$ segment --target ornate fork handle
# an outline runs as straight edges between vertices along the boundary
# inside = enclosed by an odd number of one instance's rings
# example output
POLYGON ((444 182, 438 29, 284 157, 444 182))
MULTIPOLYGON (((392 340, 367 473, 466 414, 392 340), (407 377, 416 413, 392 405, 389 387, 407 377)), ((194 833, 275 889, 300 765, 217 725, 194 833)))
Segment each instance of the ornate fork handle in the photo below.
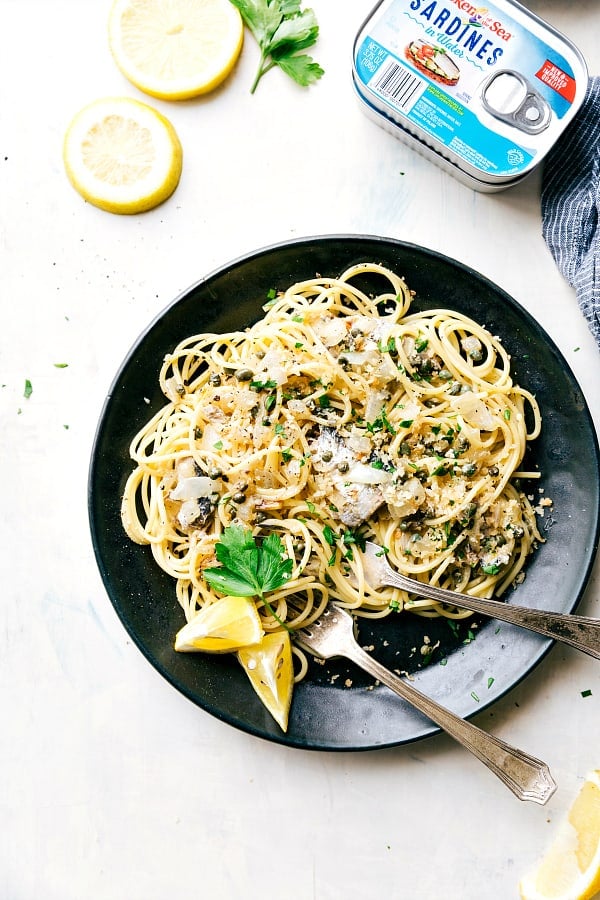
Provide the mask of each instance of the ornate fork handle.
POLYGON ((600 619, 566 614, 562 614, 508 604, 495 600, 480 599, 416 581, 390 569, 385 576, 386 583, 414 594, 419 594, 428 598, 483 614, 536 632, 574 647, 600 660, 600 619))
POLYGON ((546 764, 459 717, 419 691, 409 683, 396 676, 367 653, 352 639, 346 639, 338 652, 354 662, 424 714, 473 754, 501 779, 519 799, 545 804, 557 788, 546 764))

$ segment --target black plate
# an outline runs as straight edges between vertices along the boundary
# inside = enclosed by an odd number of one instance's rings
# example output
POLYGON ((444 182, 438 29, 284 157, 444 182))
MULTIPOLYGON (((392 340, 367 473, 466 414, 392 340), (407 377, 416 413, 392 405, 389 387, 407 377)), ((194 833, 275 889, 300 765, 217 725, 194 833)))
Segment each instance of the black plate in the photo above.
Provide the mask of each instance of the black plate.
MULTIPOLYGON (((525 581, 508 598, 512 602, 564 612, 572 612, 583 593, 597 548, 599 523, 599 459, 597 439, 584 397, 561 353, 536 321, 506 293, 476 272, 435 252, 394 240, 368 236, 326 236, 292 241, 263 249, 231 263, 195 284, 155 319, 130 351, 113 383, 102 412, 93 450, 89 481, 89 511, 94 550, 106 590, 125 628, 150 663, 175 687, 203 709, 234 726, 264 738, 305 749, 354 750, 398 745, 439 731, 435 726, 384 687, 369 688, 369 679, 347 662, 311 666, 308 677, 295 688, 288 733, 283 735, 259 700, 233 657, 174 653, 173 637, 184 622, 171 579, 156 567, 149 550, 129 542, 120 525, 120 497, 131 466, 127 449, 134 434, 165 401, 158 387, 158 374, 163 356, 186 336, 204 331, 219 332, 240 328, 259 318, 269 288, 284 289, 296 281, 320 274, 334 276, 355 262, 380 261, 402 275, 416 294, 412 311, 443 305, 469 315, 500 336, 511 356, 516 381, 536 393, 543 415, 543 433, 530 454, 529 465, 538 465, 544 477, 530 489, 535 496, 540 485, 555 504, 541 522, 547 541, 530 560, 525 581)), ((360 638, 387 667, 413 673, 416 686, 465 718, 483 709, 526 676, 550 648, 553 642, 509 625, 485 621, 453 631, 445 620, 425 620, 405 613, 374 623, 361 621, 360 638), (421 668, 423 635, 440 644, 430 665, 421 668)))

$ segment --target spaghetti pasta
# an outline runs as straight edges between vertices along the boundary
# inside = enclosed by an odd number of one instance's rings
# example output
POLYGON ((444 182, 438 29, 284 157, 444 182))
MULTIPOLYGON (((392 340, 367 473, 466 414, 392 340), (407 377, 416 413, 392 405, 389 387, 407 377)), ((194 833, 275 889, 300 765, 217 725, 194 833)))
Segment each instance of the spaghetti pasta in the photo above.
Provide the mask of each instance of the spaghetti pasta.
POLYGON ((467 316, 443 308, 411 313, 412 294, 401 277, 379 264, 365 263, 351 267, 338 278, 317 277, 293 285, 267 302, 263 319, 243 331, 187 337, 163 360, 159 383, 168 401, 132 440, 130 451, 134 464, 122 500, 122 524, 132 541, 150 545, 157 564, 175 579, 177 598, 188 620, 218 597, 203 578, 203 570, 215 564, 215 546, 227 525, 240 523, 258 535, 277 532, 294 564, 291 578, 259 608, 264 631, 278 630, 285 621, 290 629, 314 620, 332 598, 361 616, 380 617, 405 608, 421 616, 467 617, 469 612, 388 587, 375 590, 366 582, 358 549, 367 537, 386 547, 392 566, 416 579, 481 597, 499 596, 520 577, 527 558, 540 539, 533 507, 514 479, 538 477, 538 473, 521 469, 527 444, 539 434, 542 420, 535 397, 512 381, 509 357, 499 340, 467 316), (373 297, 359 288, 362 275, 383 285, 373 297), (294 597, 294 613, 286 601, 294 597))

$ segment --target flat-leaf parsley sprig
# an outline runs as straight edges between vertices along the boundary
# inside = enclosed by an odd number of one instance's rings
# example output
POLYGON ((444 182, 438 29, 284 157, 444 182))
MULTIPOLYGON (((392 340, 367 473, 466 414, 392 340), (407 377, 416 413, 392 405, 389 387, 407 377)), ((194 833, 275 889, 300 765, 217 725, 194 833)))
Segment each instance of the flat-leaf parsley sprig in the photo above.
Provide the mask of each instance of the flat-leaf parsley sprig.
POLYGON ((227 526, 215 546, 216 557, 222 566, 207 568, 203 573, 208 584, 216 590, 227 595, 246 597, 257 597, 261 599, 270 613, 279 623, 283 624, 265 598, 265 594, 281 587, 289 580, 293 567, 293 560, 285 555, 285 548, 279 536, 273 533, 264 538, 259 545, 250 530, 238 525, 227 526))
POLYGON ((232 4, 239 10, 245 23, 257 41, 261 53, 259 65, 251 90, 253 94, 261 78, 273 67, 278 66, 295 81, 302 86, 307 86, 318 80, 325 73, 320 65, 302 51, 314 45, 318 39, 319 29, 313 9, 300 10, 300 0, 231 0, 232 4))

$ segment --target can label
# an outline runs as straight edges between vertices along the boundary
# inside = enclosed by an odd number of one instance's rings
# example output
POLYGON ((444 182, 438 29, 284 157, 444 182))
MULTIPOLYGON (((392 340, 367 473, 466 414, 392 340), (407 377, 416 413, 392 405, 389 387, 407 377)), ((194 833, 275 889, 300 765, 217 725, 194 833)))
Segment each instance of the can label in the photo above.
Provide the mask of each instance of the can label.
POLYGON ((549 29, 533 27, 522 7, 502 5, 476 6, 467 0, 391 0, 381 5, 362 30, 355 47, 355 75, 361 93, 378 108, 419 136, 430 136, 443 145, 451 155, 485 177, 515 177, 527 172, 555 141, 585 85, 576 83, 587 78, 584 65, 578 66, 578 56, 549 29))

